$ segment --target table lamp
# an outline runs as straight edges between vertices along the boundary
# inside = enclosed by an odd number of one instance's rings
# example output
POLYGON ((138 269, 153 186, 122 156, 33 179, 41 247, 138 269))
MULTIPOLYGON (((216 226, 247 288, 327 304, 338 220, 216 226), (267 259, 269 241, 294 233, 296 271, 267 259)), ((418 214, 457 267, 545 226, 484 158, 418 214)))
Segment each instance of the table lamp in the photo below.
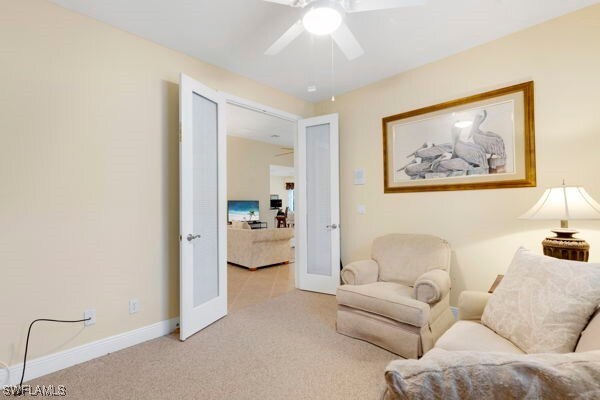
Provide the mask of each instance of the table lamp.
POLYGON ((552 230, 557 236, 547 238, 542 242, 544 254, 556 258, 587 262, 589 258, 589 245, 585 240, 573 237, 579 231, 569 228, 569 220, 581 220, 600 219, 600 204, 590 197, 583 187, 567 187, 563 181, 563 186, 547 189, 535 205, 519 218, 535 220, 561 220, 561 227, 552 230))

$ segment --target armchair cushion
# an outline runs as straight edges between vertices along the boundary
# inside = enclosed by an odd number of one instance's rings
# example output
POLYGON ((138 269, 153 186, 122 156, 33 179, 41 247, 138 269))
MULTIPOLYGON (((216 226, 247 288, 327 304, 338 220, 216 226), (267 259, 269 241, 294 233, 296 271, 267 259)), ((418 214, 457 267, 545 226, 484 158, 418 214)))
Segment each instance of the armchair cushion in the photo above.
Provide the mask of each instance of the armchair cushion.
POLYGON ((391 282, 375 282, 370 284, 358 285, 343 285, 338 287, 336 296, 338 304, 360 310, 376 314, 404 323, 417 327, 424 327, 428 322, 430 308, 428 305, 413 298, 413 289, 409 287, 391 282))
POLYGON ((506 398, 511 399, 545 399, 596 398, 600 397, 600 351, 564 354, 511 354, 463 351, 450 352, 436 348, 427 353, 421 360, 394 360, 387 366, 385 376, 388 387, 385 399, 445 399, 449 400, 506 398))
POLYGON ((341 272, 341 276, 343 283, 353 285, 359 285, 377 282, 379 271, 378 263, 373 260, 363 260, 351 263, 345 266, 341 272))
POLYGON ((450 292, 451 282, 450 277, 447 271, 439 269, 435 269, 425 273, 418 278, 414 286, 414 293, 417 300, 422 301, 429 304, 433 304, 439 301, 450 292))
POLYGON ((486 292, 470 291, 462 291, 459 297, 458 304, 458 320, 467 320, 480 321, 488 301, 492 295, 486 292))
POLYGON ((433 269, 441 269, 449 271, 451 253, 449 244, 444 240, 435 236, 418 234, 390 234, 375 239, 372 249, 372 257, 379 265, 379 280, 399 283, 412 286, 419 277, 426 272, 433 269))
POLYGON ((505 276, 489 300, 482 316, 482 323, 509 340, 527 353, 560 353, 573 352, 580 335, 600 301, 600 264, 585 263, 558 259, 546 256, 537 255, 521 247, 517 252, 505 276))

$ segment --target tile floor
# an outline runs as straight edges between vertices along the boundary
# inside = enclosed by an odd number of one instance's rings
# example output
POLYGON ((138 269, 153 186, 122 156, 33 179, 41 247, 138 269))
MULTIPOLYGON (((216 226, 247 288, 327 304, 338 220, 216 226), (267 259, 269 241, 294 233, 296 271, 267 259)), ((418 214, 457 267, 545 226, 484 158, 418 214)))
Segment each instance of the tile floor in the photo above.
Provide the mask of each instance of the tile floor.
POLYGON ((248 306, 260 303, 288 292, 294 289, 294 263, 293 263, 261 268, 255 271, 249 271, 248 269, 230 264, 228 264, 228 309, 230 313, 248 306))

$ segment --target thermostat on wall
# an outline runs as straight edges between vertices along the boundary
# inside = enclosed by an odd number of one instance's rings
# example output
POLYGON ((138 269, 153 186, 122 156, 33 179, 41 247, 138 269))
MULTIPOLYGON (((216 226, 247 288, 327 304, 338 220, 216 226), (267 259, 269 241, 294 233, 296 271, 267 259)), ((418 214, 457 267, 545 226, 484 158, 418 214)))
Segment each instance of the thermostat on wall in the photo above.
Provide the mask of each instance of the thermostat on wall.
POLYGON ((360 168, 354 170, 354 184, 357 185, 364 185, 366 182, 365 173, 364 169, 360 168))

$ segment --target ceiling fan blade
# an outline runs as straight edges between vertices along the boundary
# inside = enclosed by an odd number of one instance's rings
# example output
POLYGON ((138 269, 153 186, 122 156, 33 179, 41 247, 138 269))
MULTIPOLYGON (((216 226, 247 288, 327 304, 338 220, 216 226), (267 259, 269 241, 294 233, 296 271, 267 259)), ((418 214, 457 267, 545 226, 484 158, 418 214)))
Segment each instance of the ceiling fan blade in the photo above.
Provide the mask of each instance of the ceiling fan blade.
POLYGON ((273 3, 285 5, 290 6, 294 6, 297 1, 298 0, 264 0, 264 1, 273 3))
POLYGON ((331 34, 333 39, 345 55, 350 61, 364 54, 364 50, 363 49, 353 34, 345 23, 342 23, 338 29, 333 33, 331 34))
POLYGON ((265 55, 274 55, 280 52, 292 42, 301 34, 305 31, 301 19, 293 25, 276 41, 266 50, 265 55))
POLYGON ((357 12, 378 10, 398 8, 407 7, 417 6, 421 6, 426 4, 426 0, 354 0, 349 2, 349 4, 346 10, 348 12, 357 12))

